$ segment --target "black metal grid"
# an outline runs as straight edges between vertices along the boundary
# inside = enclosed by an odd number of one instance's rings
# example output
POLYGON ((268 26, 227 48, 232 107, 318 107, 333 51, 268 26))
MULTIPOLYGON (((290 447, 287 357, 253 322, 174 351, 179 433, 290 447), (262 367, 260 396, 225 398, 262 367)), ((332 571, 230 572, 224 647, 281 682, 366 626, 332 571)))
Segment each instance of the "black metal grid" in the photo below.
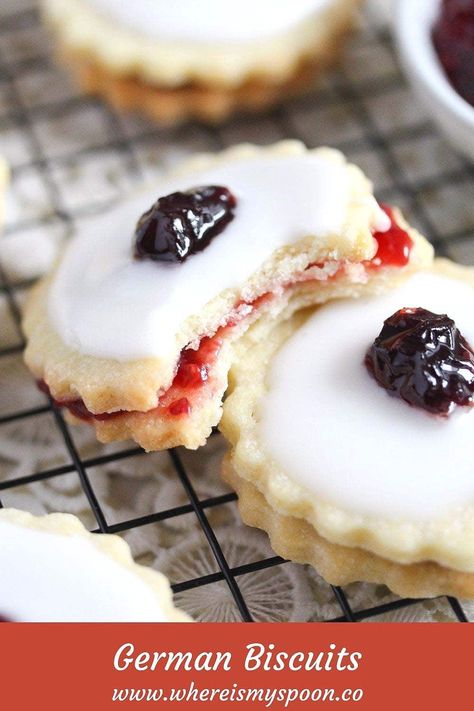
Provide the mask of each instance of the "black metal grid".
MULTIPOLYGON (((0 416, 0 425, 17 420, 36 417, 48 412, 53 414, 56 427, 69 454, 70 463, 6 481, 0 481, 0 491, 76 472, 97 524, 95 531, 101 533, 121 533, 132 529, 194 512, 218 565, 218 572, 172 585, 174 592, 185 591, 219 581, 226 581, 243 621, 254 621, 239 586, 239 576, 286 563, 278 555, 231 568, 206 515, 206 510, 237 500, 233 493, 202 499, 198 496, 184 465, 179 450, 170 450, 169 455, 177 477, 188 499, 187 504, 109 525, 88 474, 89 468, 121 459, 146 455, 137 447, 84 460, 80 457, 61 412, 45 397, 44 405, 0 416)), ((433 127, 423 118, 417 125, 393 130, 388 134, 379 128, 365 102, 367 98, 379 96, 403 86, 403 80, 398 72, 378 80, 354 81, 341 69, 334 77, 330 87, 320 89, 317 96, 318 106, 347 103, 363 129, 359 138, 339 142, 336 147, 354 152, 358 146, 367 147, 377 155, 391 179, 392 188, 387 191, 401 196, 404 206, 417 225, 431 238, 439 253, 449 255, 451 246, 472 236, 472 228, 458 230, 447 237, 437 227, 420 198, 420 192, 460 183, 472 184, 473 168, 463 161, 457 169, 445 171, 442 166, 436 176, 414 183, 406 178, 394 151, 394 146, 406 139, 433 135, 433 127)), ((20 126, 30 146, 34 160, 18 167, 18 172, 34 165, 39 170, 53 207, 53 218, 71 227, 81 213, 68 210, 63 203, 51 170, 52 162, 44 150, 34 129, 34 123, 40 116, 70 111, 84 103, 100 106, 112 130, 113 139, 106 146, 120 152, 131 174, 140 177, 141 169, 133 139, 128 137, 118 116, 109 108, 94 100, 77 97, 58 103, 30 108, 26 105, 16 85, 17 77, 30 67, 50 67, 50 55, 43 52, 37 56, 11 63, 6 56, 0 56, 0 84, 7 87, 11 101, 11 107, 6 119, 20 126)), ((400 599, 366 609, 353 610, 343 588, 331 587, 342 614, 329 621, 358 621, 419 603, 419 600, 400 599)), ((29 282, 12 282, 0 266, 0 292, 6 297, 18 334, 18 345, 0 350, 0 358, 21 352, 24 342, 20 324, 21 316, 18 294, 29 282)), ((0 23, 0 35, 19 29, 34 29, 39 21, 35 7, 7 14, 0 23)), ((293 114, 287 106, 273 111, 266 117, 283 137, 299 137, 293 114)), ((206 133, 211 146, 218 149, 225 145, 225 127, 217 130, 199 126, 190 126, 170 131, 175 140, 196 128, 206 133)), ((363 41, 376 44, 392 53, 390 35, 385 31, 371 27, 363 41)), ((459 601, 453 598, 447 598, 457 620, 467 622, 466 615, 459 601)), ((151 128, 141 139, 149 140, 163 133, 151 128)), ((293 109, 307 106, 311 98, 291 102, 293 109)), ((377 196, 384 200, 385 190, 377 196)), ((22 230, 29 224, 21 223, 22 230)))

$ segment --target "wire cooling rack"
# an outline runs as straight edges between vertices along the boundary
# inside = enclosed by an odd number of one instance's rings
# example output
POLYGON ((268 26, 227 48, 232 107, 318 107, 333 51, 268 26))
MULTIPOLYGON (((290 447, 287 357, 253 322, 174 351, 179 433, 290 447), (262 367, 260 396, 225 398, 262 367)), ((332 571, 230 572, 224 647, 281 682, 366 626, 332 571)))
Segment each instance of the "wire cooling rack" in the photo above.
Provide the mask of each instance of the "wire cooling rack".
MULTIPOLYGON (((434 242, 438 253, 474 264, 474 217, 472 213, 472 167, 450 151, 412 99, 396 66, 389 32, 366 18, 361 34, 355 39, 341 68, 325 81, 313 95, 292 101, 260 118, 236 118, 217 130, 196 124, 165 131, 134 117, 122 117, 96 99, 80 97, 62 71, 55 66, 39 23, 38 12, 30 0, 7 0, 0 10, 0 149, 12 164, 14 182, 28 177, 50 207, 44 212, 26 209, 7 225, 6 240, 18 233, 73 228, 85 213, 101 208, 118 196, 105 189, 91 190, 86 183, 64 190, 64 175, 75 161, 85 165, 87 175, 104 173, 112 165, 120 164, 120 180, 135 182, 148 174, 147 156, 165 163, 171 145, 177 154, 193 149, 215 150, 239 141, 271 142, 286 137, 301 138, 309 145, 330 144, 344 151, 375 180, 379 199, 401 205, 413 223, 434 242)), ((217 571, 173 584, 174 593, 190 591, 224 580, 244 621, 254 621, 239 581, 243 576, 286 563, 276 555, 234 566, 229 562, 209 520, 209 511, 237 500, 233 493, 201 498, 191 478, 180 449, 167 452, 178 481, 186 495, 187 503, 116 523, 109 522, 89 473, 92 468, 145 455, 136 447, 83 459, 61 412, 45 399, 43 404, 0 415, 0 426, 50 414, 70 460, 65 464, 0 480, 0 492, 76 473, 96 523, 96 532, 124 534, 138 528, 194 514, 217 564, 217 571)), ((20 353, 24 345, 21 329, 21 295, 32 280, 12 276, 6 265, 0 265, 0 291, 6 301, 17 336, 14 344, 1 348, 0 359, 20 353)), ((326 621, 361 621, 417 604, 419 600, 399 599, 362 609, 355 609, 343 588, 331 587, 339 613, 326 621)), ((458 599, 447 598, 454 620, 467 621, 466 613, 458 599)))

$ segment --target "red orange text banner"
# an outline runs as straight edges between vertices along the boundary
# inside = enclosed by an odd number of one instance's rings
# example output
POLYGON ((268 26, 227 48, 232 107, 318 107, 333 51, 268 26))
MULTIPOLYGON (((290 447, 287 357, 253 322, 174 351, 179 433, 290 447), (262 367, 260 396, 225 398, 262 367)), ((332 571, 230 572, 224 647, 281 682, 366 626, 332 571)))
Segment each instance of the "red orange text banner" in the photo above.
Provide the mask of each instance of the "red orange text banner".
POLYGON ((0 701, 2 710, 14 711, 42 707, 51 711, 84 709, 153 708, 199 709, 204 704, 213 708, 240 708, 299 709, 313 706, 384 711, 395 709, 472 709, 472 652, 474 628, 466 624, 232 624, 107 624, 1 624, 0 629, 0 701))

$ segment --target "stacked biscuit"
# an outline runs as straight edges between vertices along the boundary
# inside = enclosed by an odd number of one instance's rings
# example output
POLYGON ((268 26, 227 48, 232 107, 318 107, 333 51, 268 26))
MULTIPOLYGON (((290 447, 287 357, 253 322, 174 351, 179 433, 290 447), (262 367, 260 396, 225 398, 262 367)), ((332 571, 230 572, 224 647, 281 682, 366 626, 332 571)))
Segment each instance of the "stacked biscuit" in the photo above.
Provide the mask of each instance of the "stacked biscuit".
POLYGON ((175 123, 190 117, 212 122, 221 121, 235 111, 259 111, 310 88, 328 66, 338 58, 345 39, 353 27, 355 14, 362 0, 295 0, 291 4, 284 0, 241 0, 238 7, 232 9, 218 0, 169 2, 165 0, 136 0, 132 3, 118 3, 113 0, 42 0, 43 14, 56 39, 61 60, 67 63, 85 91, 100 95, 120 109, 135 109, 162 123, 175 123))

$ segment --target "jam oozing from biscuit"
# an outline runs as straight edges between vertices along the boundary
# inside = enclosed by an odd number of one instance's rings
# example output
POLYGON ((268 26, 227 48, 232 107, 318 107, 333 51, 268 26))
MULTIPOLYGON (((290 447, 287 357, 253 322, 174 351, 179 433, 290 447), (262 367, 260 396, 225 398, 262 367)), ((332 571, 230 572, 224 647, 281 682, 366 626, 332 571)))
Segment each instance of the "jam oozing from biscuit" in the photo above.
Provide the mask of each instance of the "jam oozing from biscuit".
POLYGON ((417 407, 435 415, 448 416, 456 406, 474 406, 474 351, 462 335, 452 319, 444 314, 437 314, 422 308, 405 308, 396 312, 385 321, 382 330, 366 354, 365 364, 377 382, 390 393, 417 407))
MULTIPOLYGON (((389 228, 385 231, 374 231, 372 234, 377 244, 377 251, 373 258, 362 263, 364 267, 371 270, 383 267, 405 267, 409 262, 414 243, 408 232, 397 223, 394 211, 389 205, 381 204, 380 206, 389 218, 390 224, 389 228)), ((316 266, 323 268, 325 262, 315 262, 310 264, 308 268, 316 266)), ((338 270, 334 276, 338 276, 340 272, 338 270)))
MULTIPOLYGON (((226 324, 220 327, 213 336, 206 336, 201 339, 197 349, 185 348, 181 353, 176 372, 171 386, 161 395, 157 406, 148 412, 177 417, 188 415, 192 412, 194 399, 199 393, 200 388, 212 378, 212 371, 222 346, 224 337, 228 331, 236 326, 244 318, 272 298, 271 292, 263 294, 250 302, 239 300, 236 304, 233 311, 226 324)), ((55 404, 59 407, 66 407, 70 413, 79 419, 89 422, 93 420, 105 421, 129 414, 134 411, 125 411, 121 410, 113 412, 93 413, 89 411, 82 399, 54 399, 55 404)), ((40 390, 51 396, 47 383, 43 380, 39 380, 37 384, 40 390)))
POLYGON ((233 218, 237 200, 227 187, 211 185, 196 188, 183 192, 176 192, 160 198, 139 219, 135 232, 135 244, 134 249, 136 258, 163 262, 180 263, 192 255, 206 248, 215 237, 220 234, 233 218))
POLYGON ((170 414, 176 417, 183 415, 189 415, 191 412, 191 405, 187 397, 183 397, 175 400, 169 405, 168 410, 170 414))
POLYGON ((386 205, 380 205, 390 219, 390 226, 388 230, 384 232, 375 232, 373 236, 376 240, 378 245, 377 253, 370 263, 374 267, 389 266, 402 267, 408 264, 413 245, 413 241, 407 231, 397 224, 392 208, 386 205))
MULTIPOLYGON (((197 349, 186 348, 182 351, 175 376, 171 385, 160 398, 157 406, 154 410, 163 414, 168 413, 173 416, 189 415, 192 409, 192 403, 193 397, 209 378, 209 374, 216 360, 222 345, 224 330, 230 326, 224 326, 219 329, 213 337, 205 337, 201 340, 197 349)), ((55 400, 55 404, 60 407, 65 407, 77 418, 86 421, 96 420, 106 421, 128 413, 124 411, 97 413, 91 413, 81 399, 70 399, 68 400, 55 400)), ((44 392, 50 396, 49 388, 44 381, 39 381, 37 386, 44 392)))
POLYGON ((441 12, 432 32, 433 43, 439 58, 449 80, 458 93, 469 103, 474 106, 474 0, 443 0, 441 12))
POLYGON ((210 371, 216 360, 222 346, 224 328, 219 329, 213 337, 205 337, 201 340, 197 349, 186 348, 182 351, 176 373, 171 386, 160 399, 159 407, 164 408, 173 416, 189 415, 192 410, 192 401, 194 393, 206 383, 210 376, 210 371))

